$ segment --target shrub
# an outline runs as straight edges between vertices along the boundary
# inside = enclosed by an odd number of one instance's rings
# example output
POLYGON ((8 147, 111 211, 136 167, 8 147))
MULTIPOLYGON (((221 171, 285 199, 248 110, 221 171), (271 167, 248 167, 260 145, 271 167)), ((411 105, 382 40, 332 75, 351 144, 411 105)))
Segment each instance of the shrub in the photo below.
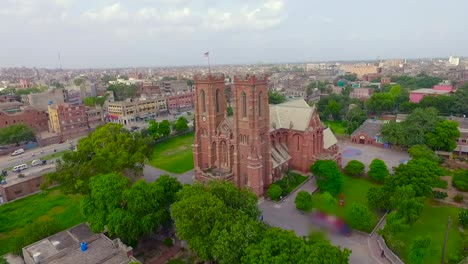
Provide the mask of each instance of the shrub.
POLYGON ((311 167, 311 171, 315 174, 316 178, 317 185, 322 192, 328 192, 333 195, 337 195, 340 191, 343 184, 343 177, 341 172, 335 161, 329 160, 317 160, 311 167))
POLYGON ((282 191, 282 192, 281 196, 282 195, 284 196, 288 194, 289 187, 289 183, 286 177, 280 180, 275 182, 274 184, 275 184, 280 187, 282 191))
POLYGON ((344 169, 347 174, 351 176, 360 176, 364 172, 365 166, 362 162, 356 160, 352 160, 348 162, 344 169))
POLYGON ((468 210, 466 209, 462 210, 461 210, 458 215, 458 219, 460 224, 464 227, 468 227, 468 210))
POLYGON ((462 199, 464 199, 462 195, 458 194, 454 196, 453 199, 455 202, 460 203, 464 200, 462 199))
POLYGON ((7 260, 2 256, 0 256, 0 264, 8 264, 7 260))
POLYGON ((348 217, 347 218, 351 226, 352 227, 360 230, 367 231, 371 229, 373 224, 374 216, 373 214, 367 206, 361 204, 355 203, 353 203, 348 213, 348 217))
POLYGON ((438 179, 434 185, 434 187, 443 189, 447 189, 448 185, 448 182, 444 180, 440 179, 438 179))
POLYGON ((295 199, 295 204, 297 209, 305 211, 310 211, 312 208, 312 198, 310 194, 308 192, 304 191, 300 191, 297 195, 295 199))
POLYGON ((173 240, 170 238, 168 237, 164 239, 163 244, 168 247, 172 247, 173 245, 173 240))
POLYGON ((437 191, 433 191, 433 198, 440 199, 444 199, 448 197, 447 193, 445 192, 437 191))
POLYGON ((374 159, 369 166, 369 170, 368 175, 372 178, 377 181, 383 181, 385 178, 386 177, 390 175, 390 174, 386 165, 383 160, 378 159, 374 159))
POLYGON ((459 190, 462 191, 468 191, 468 170, 459 170, 455 172, 453 178, 453 186, 459 190))
POLYGON ((424 260, 429 251, 429 247, 431 242, 430 238, 428 236, 424 237, 417 237, 411 245, 409 255, 410 264, 411 263, 417 264, 421 264, 425 263, 424 260))
POLYGON ((278 201, 280 198, 283 192, 282 188, 276 184, 271 184, 268 189, 267 191, 267 195, 273 200, 278 201))

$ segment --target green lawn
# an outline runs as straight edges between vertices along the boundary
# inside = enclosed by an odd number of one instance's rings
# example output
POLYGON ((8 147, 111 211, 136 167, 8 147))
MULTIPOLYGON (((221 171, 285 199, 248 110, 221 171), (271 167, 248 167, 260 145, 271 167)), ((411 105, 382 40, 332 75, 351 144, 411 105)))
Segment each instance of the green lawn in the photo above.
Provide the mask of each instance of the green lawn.
POLYGON ((422 214, 415 224, 414 224, 408 229, 396 235, 396 239, 401 240, 405 245, 399 248, 392 246, 397 254, 405 261, 408 262, 408 257, 409 249, 414 239, 419 236, 423 236, 428 235, 431 239, 430 250, 430 254, 425 257, 424 263, 428 264, 441 262, 442 250, 447 223, 448 216, 451 216, 452 222, 447 244, 446 260, 451 255, 458 253, 462 246, 462 236, 458 229, 458 208, 445 206, 438 206, 435 201, 430 200, 426 202, 422 214))
POLYGON ((331 128, 332 132, 337 135, 346 135, 346 128, 341 121, 325 121, 324 123, 331 128))
POLYGON ((9 203, 0 206, 0 255, 7 253, 12 251, 15 245, 15 238, 21 237, 25 226, 37 220, 47 220, 51 219, 55 220, 61 224, 60 228, 65 229, 73 226, 85 221, 80 211, 79 202, 80 196, 72 196, 63 194, 57 187, 49 190, 47 193, 40 193, 9 203))
POLYGON ((194 133, 190 133, 188 134, 169 139, 166 141, 158 144, 154 147, 150 162, 152 166, 174 173, 183 173, 190 170, 194 168, 193 162, 192 143, 193 145, 194 133))

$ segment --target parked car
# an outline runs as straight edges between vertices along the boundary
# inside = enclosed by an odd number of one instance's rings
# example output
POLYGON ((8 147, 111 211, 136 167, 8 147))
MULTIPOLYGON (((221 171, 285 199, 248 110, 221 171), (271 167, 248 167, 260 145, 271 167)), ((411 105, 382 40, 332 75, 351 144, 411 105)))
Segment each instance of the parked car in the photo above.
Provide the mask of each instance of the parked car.
POLYGON ((19 172, 28 168, 28 165, 26 164, 23 164, 15 166, 12 170, 14 172, 19 172))
POLYGON ((31 164, 33 166, 38 166, 42 164, 42 161, 39 159, 35 159, 37 160, 33 160, 31 164))
POLYGON ((25 152, 24 149, 20 148, 22 149, 18 149, 14 151, 11 155, 12 156, 14 156, 22 154, 25 152))

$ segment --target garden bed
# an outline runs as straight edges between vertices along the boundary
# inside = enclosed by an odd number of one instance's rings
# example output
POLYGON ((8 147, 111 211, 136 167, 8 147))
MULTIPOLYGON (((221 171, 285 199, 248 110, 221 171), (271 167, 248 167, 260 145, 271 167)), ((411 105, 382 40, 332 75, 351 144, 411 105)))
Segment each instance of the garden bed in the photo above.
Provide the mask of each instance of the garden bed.
POLYGON ((280 187, 281 191, 279 194, 280 195, 270 196, 271 200, 278 201, 282 199, 283 199, 296 189, 299 186, 304 182, 306 181, 308 177, 295 172, 287 172, 284 177, 280 180, 277 181, 272 184, 280 187))

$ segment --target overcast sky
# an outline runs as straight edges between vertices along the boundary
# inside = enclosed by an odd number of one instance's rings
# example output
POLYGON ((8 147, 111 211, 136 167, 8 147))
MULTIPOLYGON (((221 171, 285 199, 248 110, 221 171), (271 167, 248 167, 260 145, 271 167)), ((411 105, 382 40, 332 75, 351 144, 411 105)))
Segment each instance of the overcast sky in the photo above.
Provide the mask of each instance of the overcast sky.
POLYGON ((272 62, 292 62, 389 58, 446 57, 451 55, 468 56, 468 23, 466 19, 468 0, 398 0, 386 1, 364 0, 133 0, 0 0, 0 67, 15 66, 58 67, 58 52, 60 52, 64 68, 99 67, 125 67, 205 64, 203 53, 209 50, 212 64, 272 62))

